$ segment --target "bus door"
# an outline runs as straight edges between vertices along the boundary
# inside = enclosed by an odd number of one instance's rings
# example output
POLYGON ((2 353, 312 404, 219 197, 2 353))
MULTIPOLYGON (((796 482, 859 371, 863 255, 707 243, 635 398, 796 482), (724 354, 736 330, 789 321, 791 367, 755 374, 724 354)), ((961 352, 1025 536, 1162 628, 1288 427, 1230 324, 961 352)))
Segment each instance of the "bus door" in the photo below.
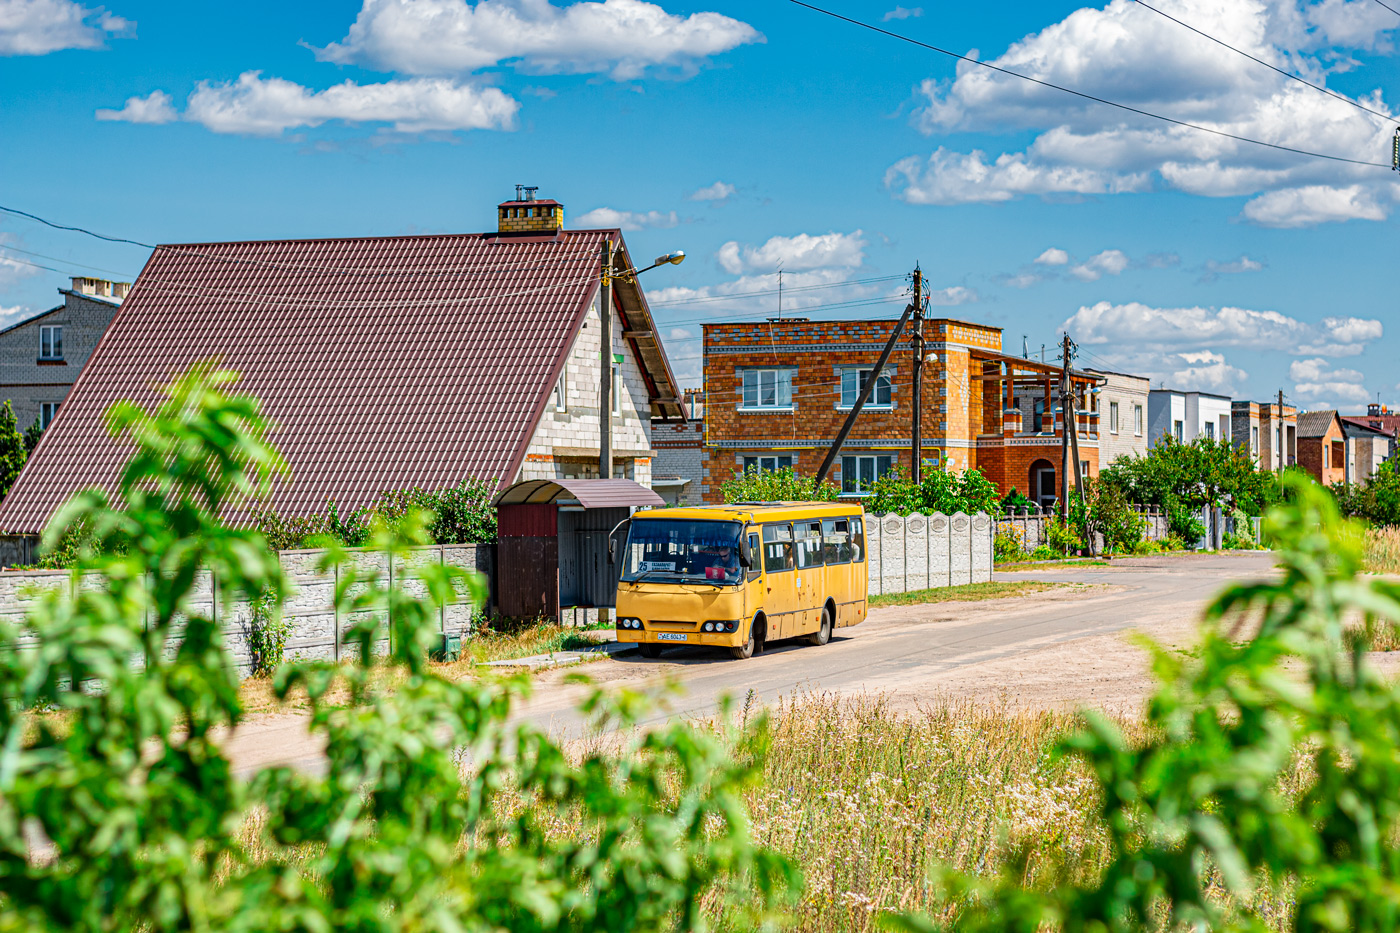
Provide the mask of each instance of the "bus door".
POLYGON ((823 554, 826 566, 824 572, 828 588, 828 595, 835 601, 837 608, 837 618, 832 622, 836 626, 850 625, 855 620, 856 608, 852 603, 852 578, 850 518, 828 518, 822 520, 823 554))
POLYGON ((804 634, 815 631, 820 627, 821 608, 826 596, 827 585, 824 576, 824 566, 821 521, 817 519, 794 522, 795 546, 797 569, 797 596, 801 612, 796 616, 798 626, 794 634, 804 634))
POLYGON ((795 633, 797 613, 800 609, 797 592, 793 535, 791 526, 786 523, 773 523, 762 526, 764 579, 763 608, 768 621, 767 639, 774 640, 790 637, 795 633))

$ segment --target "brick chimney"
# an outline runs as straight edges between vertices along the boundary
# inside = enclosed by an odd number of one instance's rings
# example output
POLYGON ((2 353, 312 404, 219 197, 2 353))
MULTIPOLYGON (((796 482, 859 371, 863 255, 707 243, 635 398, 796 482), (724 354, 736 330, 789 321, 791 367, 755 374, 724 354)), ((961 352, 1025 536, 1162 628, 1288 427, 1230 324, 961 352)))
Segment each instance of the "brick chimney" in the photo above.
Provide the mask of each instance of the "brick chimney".
POLYGON ((516 200, 503 202, 498 205, 498 235, 527 234, 545 235, 557 233, 563 226, 563 205, 557 201, 536 198, 537 187, 516 185, 516 200))
POLYGON ((120 301, 125 298, 130 288, 130 283, 124 282, 118 282, 90 277, 75 276, 71 278, 72 286, 71 291, 86 295, 120 301))

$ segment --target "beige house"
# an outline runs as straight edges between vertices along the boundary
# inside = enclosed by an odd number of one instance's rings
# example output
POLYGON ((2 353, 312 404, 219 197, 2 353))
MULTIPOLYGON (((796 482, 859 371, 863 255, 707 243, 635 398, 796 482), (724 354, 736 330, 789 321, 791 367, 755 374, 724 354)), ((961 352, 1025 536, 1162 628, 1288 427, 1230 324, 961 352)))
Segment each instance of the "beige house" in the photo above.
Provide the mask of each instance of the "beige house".
POLYGON ((1091 369, 1087 371, 1103 379, 1098 391, 1099 433, 1100 464, 1105 466, 1121 456, 1145 456, 1148 448, 1147 415, 1150 380, 1144 377, 1107 371, 1091 369))

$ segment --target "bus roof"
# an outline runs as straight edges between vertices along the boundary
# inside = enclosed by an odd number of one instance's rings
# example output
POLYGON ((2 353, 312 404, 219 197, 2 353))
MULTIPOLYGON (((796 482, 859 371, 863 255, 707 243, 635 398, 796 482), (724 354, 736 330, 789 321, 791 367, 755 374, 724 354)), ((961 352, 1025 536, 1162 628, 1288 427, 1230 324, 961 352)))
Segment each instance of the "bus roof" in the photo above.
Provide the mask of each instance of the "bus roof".
POLYGON ((800 519, 864 515, 860 501, 842 501, 802 502, 751 502, 722 505, 638 510, 632 517, 636 519, 672 519, 726 521, 788 521, 800 519))

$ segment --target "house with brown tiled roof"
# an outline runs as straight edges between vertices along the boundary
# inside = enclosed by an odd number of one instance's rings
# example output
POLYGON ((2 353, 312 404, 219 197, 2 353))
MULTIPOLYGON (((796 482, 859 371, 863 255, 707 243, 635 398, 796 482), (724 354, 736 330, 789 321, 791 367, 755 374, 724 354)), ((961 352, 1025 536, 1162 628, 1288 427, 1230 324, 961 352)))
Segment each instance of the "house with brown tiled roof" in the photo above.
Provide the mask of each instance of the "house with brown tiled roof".
POLYGON ((1298 413, 1297 462, 1323 485, 1347 482, 1347 443, 1344 430, 1337 411, 1333 409, 1298 413))
POLYGON ((597 477, 604 421, 610 429, 613 474, 650 485, 652 418, 683 418, 678 392, 620 230, 564 230, 562 205, 527 193, 497 206, 497 229, 484 233, 330 239, 197 243, 156 247, 15 484, 0 506, 0 534, 34 536, 66 498, 86 487, 112 488, 129 451, 103 427, 103 412, 119 398, 152 407, 162 385, 197 361, 211 360, 242 375, 236 390, 259 398, 275 427, 271 436, 291 469, 273 490, 270 505, 284 517, 321 512, 331 500, 343 512, 368 504, 382 491, 413 487, 442 488, 472 478, 507 484, 523 479, 597 477), (613 252, 610 308, 600 309, 602 257, 606 243, 613 252), (600 413, 605 366, 612 403, 600 413), (602 335, 611 331, 606 356, 602 335))

